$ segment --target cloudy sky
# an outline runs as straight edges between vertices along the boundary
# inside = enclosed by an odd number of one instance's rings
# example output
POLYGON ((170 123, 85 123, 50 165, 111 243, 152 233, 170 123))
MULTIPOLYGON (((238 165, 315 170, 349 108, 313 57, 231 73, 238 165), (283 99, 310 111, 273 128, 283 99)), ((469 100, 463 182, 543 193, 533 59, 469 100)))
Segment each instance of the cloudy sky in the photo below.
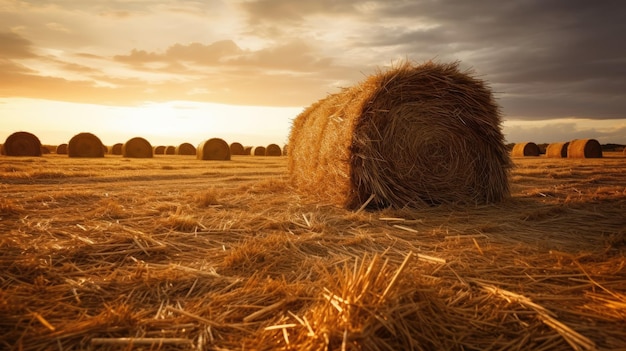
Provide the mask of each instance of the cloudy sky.
POLYGON ((441 62, 456 61, 489 83, 502 109, 507 142, 532 141, 539 143, 592 137, 603 143, 626 143, 626 46, 623 42, 626 31, 626 0, 475 0, 391 0, 369 1, 343 0, 168 0, 0 0, 0 141, 16 130, 34 131, 44 143, 62 143, 78 132, 94 132, 108 145, 140 134, 155 144, 198 143, 213 136, 250 145, 285 142, 293 118, 307 106, 344 86, 354 85, 376 70, 406 59, 418 63, 433 59, 441 62))

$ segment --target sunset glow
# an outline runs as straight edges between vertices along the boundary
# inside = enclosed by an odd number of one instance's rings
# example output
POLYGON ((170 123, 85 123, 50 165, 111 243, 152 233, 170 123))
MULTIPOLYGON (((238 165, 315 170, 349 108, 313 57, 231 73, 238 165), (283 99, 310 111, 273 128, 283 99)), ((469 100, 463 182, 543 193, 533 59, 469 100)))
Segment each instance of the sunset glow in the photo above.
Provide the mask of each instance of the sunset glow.
POLYGON ((472 69, 492 87, 503 111, 505 134, 509 143, 533 138, 537 142, 551 142, 589 136, 605 143, 626 143, 624 51, 614 36, 624 32, 624 21, 610 19, 624 10, 599 6, 592 9, 558 7, 539 2, 505 5, 495 1, 481 1, 470 8, 449 2, 362 1, 282 1, 278 0, 202 1, 66 1, 0 0, 0 141, 18 129, 36 133, 45 144, 64 143, 76 133, 88 131, 99 135, 105 143, 121 142, 139 134, 154 143, 198 142, 212 136, 249 144, 286 143, 292 121, 305 107, 403 59, 420 63, 427 60, 460 61, 463 68, 472 69))

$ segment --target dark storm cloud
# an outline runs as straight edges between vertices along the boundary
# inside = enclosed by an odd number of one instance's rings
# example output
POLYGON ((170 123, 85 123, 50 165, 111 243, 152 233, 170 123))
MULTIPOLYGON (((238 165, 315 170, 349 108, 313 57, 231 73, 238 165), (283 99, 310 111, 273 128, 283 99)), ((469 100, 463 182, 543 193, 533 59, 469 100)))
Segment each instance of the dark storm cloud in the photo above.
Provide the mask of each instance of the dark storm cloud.
MULTIPOLYGON (((508 1, 492 0, 474 1, 456 0, 390 1, 368 2, 372 11, 356 2, 304 2, 262 0, 248 3, 243 7, 249 11, 250 25, 256 28, 275 26, 301 26, 307 15, 350 16, 360 19, 369 29, 363 36, 356 35, 354 45, 364 48, 389 48, 400 57, 405 56, 415 60, 462 60, 462 67, 471 67, 497 91, 506 114, 513 117, 532 119, 567 117, 608 118, 626 118, 626 45, 622 44, 626 26, 626 1, 611 0, 595 2, 580 0, 526 0, 508 1), (411 22, 422 27, 410 26, 411 22)), ((283 27, 281 32, 289 32, 283 27)))

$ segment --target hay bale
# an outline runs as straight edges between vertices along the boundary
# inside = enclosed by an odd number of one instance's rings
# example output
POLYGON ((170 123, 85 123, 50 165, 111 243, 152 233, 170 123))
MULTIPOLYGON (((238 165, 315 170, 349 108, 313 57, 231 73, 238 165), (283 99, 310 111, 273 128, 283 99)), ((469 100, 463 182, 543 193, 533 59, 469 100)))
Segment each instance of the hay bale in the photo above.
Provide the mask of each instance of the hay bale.
POLYGON ((230 144, 230 149, 231 155, 245 155, 244 151, 245 151, 243 146, 242 144, 237 142, 234 142, 230 144))
POLYGON ((270 144, 266 147, 265 151, 265 155, 268 156, 282 156, 282 152, 281 147, 276 144, 270 144))
POLYGON ((11 156, 42 156, 42 145, 38 137, 31 133, 20 131, 21 132, 16 132, 8 136, 3 145, 4 155, 11 156))
POLYGON ((61 154, 66 155, 68 152, 68 144, 66 143, 65 143, 58 145, 56 148, 56 154, 61 154))
POLYGON ((569 142, 559 142, 555 143, 552 143, 547 146, 546 151, 546 157, 555 158, 567 158, 567 151, 569 144, 569 142))
POLYGON ((567 158, 603 158, 603 153, 601 145, 597 140, 593 139, 575 139, 570 142, 567 151, 567 158))
POLYGON ((183 143, 178 146, 177 146, 175 150, 175 154, 180 155, 196 155, 196 149, 192 144, 188 143, 183 143))
POLYGON ((199 144, 196 155, 197 155, 197 159, 204 160, 231 160, 230 146, 222 139, 218 138, 211 138, 199 144))
POLYGON ((516 143, 513 148, 511 152, 511 157, 516 157, 539 156, 540 152, 538 145, 532 142, 527 142, 523 143, 516 143))
POLYGON ((252 151, 253 147, 251 146, 245 146, 244 149, 244 155, 252 155, 252 151))
POLYGON ((399 66, 373 75, 359 84, 328 96, 305 109, 294 121, 290 134, 288 167, 292 184, 302 192, 316 195, 321 199, 355 210, 369 202, 369 208, 393 207, 398 208, 453 203, 481 204, 499 201, 509 195, 508 174, 511 164, 500 127, 501 121, 500 110, 485 83, 458 69, 458 63, 440 64, 429 62, 416 67, 407 62, 399 66))
POLYGON ((105 148, 100 139, 95 135, 91 133, 79 133, 72 137, 68 143, 68 157, 95 158, 104 157, 105 152, 105 148))
POLYGON ((114 155, 122 155, 122 151, 123 145, 122 143, 116 143, 108 148, 108 153, 114 155))
POLYGON ((165 154, 166 146, 164 146, 160 145, 162 146, 157 146, 153 148, 153 153, 156 155, 163 155, 165 154))
POLYGON ((266 148, 263 146, 259 146, 252 148, 252 155, 257 156, 265 156, 266 154, 266 148))
POLYGON ((172 146, 167 146, 165 149, 165 154, 168 155, 175 155, 176 153, 176 147, 172 146))
POLYGON ((288 154, 288 144, 285 144, 283 148, 283 156, 287 156, 288 154))
POLYGON ((145 139, 141 137, 134 137, 125 142, 122 147, 122 153, 123 157, 132 158, 153 158, 153 150, 151 144, 145 139))

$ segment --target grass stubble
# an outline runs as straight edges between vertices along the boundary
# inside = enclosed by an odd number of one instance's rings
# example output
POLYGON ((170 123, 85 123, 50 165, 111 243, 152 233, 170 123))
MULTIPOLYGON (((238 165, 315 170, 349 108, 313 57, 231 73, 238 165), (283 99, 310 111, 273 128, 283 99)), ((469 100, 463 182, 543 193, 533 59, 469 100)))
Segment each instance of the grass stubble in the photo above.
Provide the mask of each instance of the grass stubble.
POLYGON ((626 262, 625 258, 626 160, 618 154, 595 160, 517 159, 511 175, 512 197, 501 204, 475 207, 447 205, 410 210, 350 211, 299 196, 287 182, 285 158, 235 156, 228 162, 206 162, 189 157, 159 156, 152 159, 125 159, 113 156, 95 160, 78 160, 50 154, 42 158, 3 158, 0 173, 2 192, 0 207, 0 348, 11 350, 117 350, 121 349, 170 350, 563 350, 626 349, 626 262))

